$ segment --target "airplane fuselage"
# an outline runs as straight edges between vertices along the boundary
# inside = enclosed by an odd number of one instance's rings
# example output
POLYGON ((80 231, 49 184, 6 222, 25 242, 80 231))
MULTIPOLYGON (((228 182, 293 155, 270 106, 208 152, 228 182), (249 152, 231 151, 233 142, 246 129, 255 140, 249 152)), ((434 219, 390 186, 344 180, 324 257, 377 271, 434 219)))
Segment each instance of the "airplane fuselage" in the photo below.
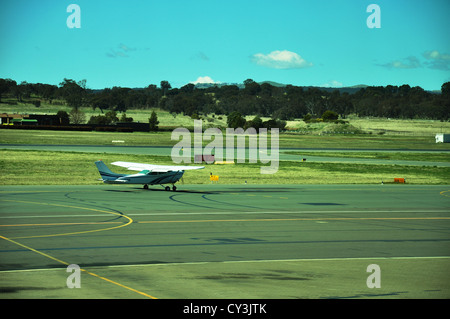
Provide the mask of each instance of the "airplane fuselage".
MULTIPOLYGON (((101 160, 95 162, 96 165, 104 183, 111 184, 143 184, 145 189, 147 189, 149 185, 153 185, 160 184, 158 185, 172 184, 172 190, 176 192, 176 187, 174 184, 181 179, 186 169, 187 170, 192 170, 203 169, 203 166, 181 166, 163 165, 147 164, 127 162, 114 162, 111 164, 118 166, 125 167, 131 170, 139 171, 138 173, 132 174, 120 174, 112 172, 101 160)), ((165 186, 165 190, 170 190, 170 186, 165 186)))
POLYGON ((141 184, 152 185, 161 184, 159 185, 168 184, 173 184, 180 180, 183 175, 184 171, 158 172, 150 172, 145 170, 135 174, 116 176, 117 177, 112 176, 105 179, 106 176, 102 175, 104 183, 113 184, 141 184))
MULTIPOLYGON (((102 178, 102 181, 107 184, 143 184, 144 188, 148 188, 148 185, 157 185, 172 184, 172 190, 176 191, 175 183, 182 178, 185 170, 169 170, 163 171, 155 169, 153 171, 145 169, 140 171, 139 173, 131 174, 120 174, 112 172, 102 161, 97 161, 95 163, 102 178)), ((166 186, 165 189, 170 190, 170 186, 166 186)))

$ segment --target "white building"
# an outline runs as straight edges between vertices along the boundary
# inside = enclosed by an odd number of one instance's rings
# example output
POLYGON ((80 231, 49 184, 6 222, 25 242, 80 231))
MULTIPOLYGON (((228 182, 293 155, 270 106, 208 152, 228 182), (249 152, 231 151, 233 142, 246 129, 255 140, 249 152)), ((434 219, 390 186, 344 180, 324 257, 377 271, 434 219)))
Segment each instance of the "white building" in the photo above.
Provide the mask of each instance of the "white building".
POLYGON ((437 134, 436 133, 435 139, 436 137, 436 143, 450 143, 450 134, 446 134, 441 133, 437 134))

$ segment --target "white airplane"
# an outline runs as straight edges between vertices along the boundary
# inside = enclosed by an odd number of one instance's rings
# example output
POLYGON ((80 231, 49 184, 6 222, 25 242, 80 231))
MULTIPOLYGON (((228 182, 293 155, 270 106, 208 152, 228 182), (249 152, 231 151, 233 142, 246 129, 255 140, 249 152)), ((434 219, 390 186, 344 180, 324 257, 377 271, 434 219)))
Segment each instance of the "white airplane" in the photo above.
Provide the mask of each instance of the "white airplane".
MULTIPOLYGON (((120 174, 114 173, 100 160, 95 162, 104 183, 113 184, 144 184, 144 189, 148 189, 148 185, 153 185, 158 184, 164 187, 164 184, 172 184, 172 190, 176 191, 176 186, 174 185, 183 175, 185 170, 203 169, 205 166, 177 166, 157 165, 117 161, 112 163, 114 165, 124 167, 132 170, 139 171, 139 173, 133 174, 120 174)), ((165 186, 166 191, 170 190, 170 186, 165 186)))

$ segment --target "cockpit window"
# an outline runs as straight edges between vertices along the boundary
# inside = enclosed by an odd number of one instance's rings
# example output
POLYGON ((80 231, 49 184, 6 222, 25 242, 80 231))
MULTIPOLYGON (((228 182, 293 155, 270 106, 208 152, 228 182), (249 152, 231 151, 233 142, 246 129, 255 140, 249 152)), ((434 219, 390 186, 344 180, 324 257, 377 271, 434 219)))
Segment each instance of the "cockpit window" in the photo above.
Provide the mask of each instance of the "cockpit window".
POLYGON ((167 173, 165 172, 153 172, 149 170, 143 170, 139 172, 140 174, 151 175, 159 175, 167 173))

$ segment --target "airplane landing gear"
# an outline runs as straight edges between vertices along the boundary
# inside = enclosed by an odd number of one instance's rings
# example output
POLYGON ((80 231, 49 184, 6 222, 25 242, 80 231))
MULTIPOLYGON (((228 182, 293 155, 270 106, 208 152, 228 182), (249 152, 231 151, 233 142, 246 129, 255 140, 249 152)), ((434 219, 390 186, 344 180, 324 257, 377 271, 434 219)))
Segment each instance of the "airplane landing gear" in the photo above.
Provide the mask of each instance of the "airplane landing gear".
POLYGON ((148 189, 148 184, 146 184, 142 187, 145 189, 148 189))
POLYGON ((170 191, 170 187, 168 186, 166 186, 165 189, 165 191, 170 191))

